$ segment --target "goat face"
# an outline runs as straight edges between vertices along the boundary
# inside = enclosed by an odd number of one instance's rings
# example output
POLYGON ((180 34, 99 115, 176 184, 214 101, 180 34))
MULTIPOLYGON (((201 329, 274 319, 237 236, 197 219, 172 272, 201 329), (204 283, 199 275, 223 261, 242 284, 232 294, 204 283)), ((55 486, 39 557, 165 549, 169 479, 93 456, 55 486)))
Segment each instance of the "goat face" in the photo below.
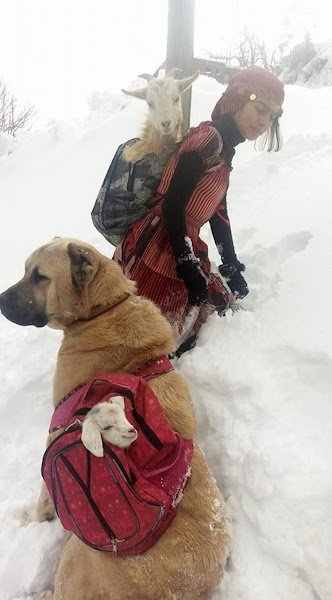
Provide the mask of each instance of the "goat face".
POLYGON ((126 418, 125 413, 123 396, 113 397, 110 402, 103 402, 99 403, 87 413, 82 426, 82 441, 85 447, 93 454, 99 457, 103 456, 103 451, 102 438, 106 441, 120 448, 128 448, 137 438, 137 431, 126 418))
POLYGON ((182 122, 182 111, 181 96, 184 91, 190 87, 194 80, 198 77, 199 73, 196 73, 189 77, 179 80, 167 75, 163 78, 159 79, 146 74, 142 75, 143 78, 148 80, 148 84, 144 89, 130 91, 122 90, 126 94, 146 100, 149 109, 148 118, 148 124, 153 128, 161 135, 171 136, 176 138, 179 127, 182 122))
POLYGON ((182 121, 182 112, 181 95, 178 86, 178 82, 172 78, 165 78, 160 80, 154 79, 150 80, 147 89, 146 101, 149 109, 148 118, 152 126, 162 135, 175 135, 179 126, 182 121))

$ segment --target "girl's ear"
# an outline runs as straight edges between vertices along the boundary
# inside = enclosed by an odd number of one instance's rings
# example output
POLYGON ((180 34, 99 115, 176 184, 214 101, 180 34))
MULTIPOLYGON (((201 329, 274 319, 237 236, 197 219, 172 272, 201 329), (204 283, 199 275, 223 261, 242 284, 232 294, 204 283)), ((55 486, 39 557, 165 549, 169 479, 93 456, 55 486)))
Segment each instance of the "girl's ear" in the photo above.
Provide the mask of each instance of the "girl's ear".
POLYGON ((84 420, 82 427, 82 433, 81 437, 83 445, 96 457, 102 457, 104 453, 102 439, 100 431, 97 425, 89 418, 84 420))

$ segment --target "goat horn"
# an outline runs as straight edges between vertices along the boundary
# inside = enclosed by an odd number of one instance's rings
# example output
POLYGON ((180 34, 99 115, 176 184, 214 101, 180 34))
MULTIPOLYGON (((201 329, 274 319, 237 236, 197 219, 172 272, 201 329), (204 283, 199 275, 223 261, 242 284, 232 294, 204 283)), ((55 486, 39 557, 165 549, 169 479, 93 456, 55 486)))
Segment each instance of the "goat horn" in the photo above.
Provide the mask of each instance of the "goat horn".
POLYGON ((141 99, 146 100, 146 94, 147 88, 145 87, 146 88, 142 88, 135 90, 127 90, 123 89, 121 90, 124 94, 141 99))
POLYGON ((197 72, 192 75, 183 79, 177 81, 177 85, 180 93, 184 92, 198 77, 200 73, 198 72, 197 72))
POLYGON ((184 70, 174 67, 173 66, 165 75, 165 77, 173 77, 174 79, 178 79, 178 78, 183 71, 184 70))
POLYGON ((137 76, 146 80, 147 81, 151 81, 149 80, 154 79, 153 75, 147 74, 148 73, 144 73, 137 76))

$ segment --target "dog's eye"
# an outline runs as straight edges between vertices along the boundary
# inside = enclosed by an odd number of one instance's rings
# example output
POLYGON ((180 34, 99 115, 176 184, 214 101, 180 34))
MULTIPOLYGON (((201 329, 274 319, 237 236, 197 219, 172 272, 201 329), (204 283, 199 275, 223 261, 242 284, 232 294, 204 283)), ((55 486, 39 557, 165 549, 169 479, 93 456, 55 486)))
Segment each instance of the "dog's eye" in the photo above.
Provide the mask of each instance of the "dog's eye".
POLYGON ((36 283, 47 280, 48 278, 40 273, 37 267, 35 267, 32 272, 32 279, 34 283, 36 283))
POLYGON ((114 427, 110 425, 105 427, 104 426, 103 431, 107 431, 113 428, 114 427))

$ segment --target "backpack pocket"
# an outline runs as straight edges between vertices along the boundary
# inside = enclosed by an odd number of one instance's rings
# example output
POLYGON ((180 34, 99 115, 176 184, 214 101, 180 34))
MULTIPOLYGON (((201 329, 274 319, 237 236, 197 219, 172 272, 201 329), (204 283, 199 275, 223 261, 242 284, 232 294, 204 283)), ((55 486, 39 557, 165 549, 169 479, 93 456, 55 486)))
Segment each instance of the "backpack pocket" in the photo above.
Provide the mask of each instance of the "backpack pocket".
POLYGON ((137 554, 148 549, 161 534, 175 515, 168 495, 152 483, 141 476, 124 451, 104 442, 104 456, 100 458, 94 456, 84 447, 80 439, 80 429, 72 428, 57 438, 45 452, 42 469, 42 474, 54 502, 57 513, 64 528, 73 533, 92 548, 116 554, 137 554))
POLYGON ((105 198, 102 204, 100 218, 101 224, 108 237, 112 244, 117 245, 132 228, 134 224, 149 212, 149 206, 140 204, 134 192, 117 190, 109 188, 105 195, 105 198))

